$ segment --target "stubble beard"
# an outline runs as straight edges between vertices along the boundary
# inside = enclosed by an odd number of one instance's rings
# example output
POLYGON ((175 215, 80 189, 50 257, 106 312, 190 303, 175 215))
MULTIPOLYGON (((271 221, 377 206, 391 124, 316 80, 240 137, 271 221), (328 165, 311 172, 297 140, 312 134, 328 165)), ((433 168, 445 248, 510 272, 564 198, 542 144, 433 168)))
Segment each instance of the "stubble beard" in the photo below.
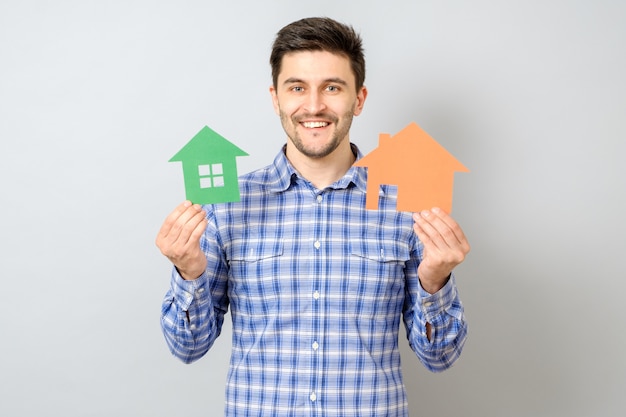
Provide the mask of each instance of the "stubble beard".
POLYGON ((342 118, 322 113, 313 115, 303 115, 290 117, 281 110, 280 115, 281 123, 291 142, 300 153, 308 157, 317 159, 326 157, 336 150, 349 133, 353 118, 354 109, 345 113, 342 118), (317 118, 330 121, 334 126, 334 130, 329 141, 321 148, 307 147, 303 142, 297 130, 301 120, 312 119, 317 118))

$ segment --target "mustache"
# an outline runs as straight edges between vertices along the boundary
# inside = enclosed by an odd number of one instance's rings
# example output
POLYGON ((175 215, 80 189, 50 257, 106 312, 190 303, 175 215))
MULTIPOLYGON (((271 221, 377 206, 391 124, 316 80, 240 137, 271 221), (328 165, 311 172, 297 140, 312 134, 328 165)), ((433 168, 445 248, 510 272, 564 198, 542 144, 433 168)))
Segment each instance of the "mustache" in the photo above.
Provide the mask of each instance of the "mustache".
POLYGON ((337 123, 339 119, 335 116, 331 114, 325 113, 318 113, 312 114, 306 113, 308 114, 304 114, 293 116, 292 119, 296 122, 300 122, 304 120, 319 119, 326 121, 329 121, 333 123, 337 123))

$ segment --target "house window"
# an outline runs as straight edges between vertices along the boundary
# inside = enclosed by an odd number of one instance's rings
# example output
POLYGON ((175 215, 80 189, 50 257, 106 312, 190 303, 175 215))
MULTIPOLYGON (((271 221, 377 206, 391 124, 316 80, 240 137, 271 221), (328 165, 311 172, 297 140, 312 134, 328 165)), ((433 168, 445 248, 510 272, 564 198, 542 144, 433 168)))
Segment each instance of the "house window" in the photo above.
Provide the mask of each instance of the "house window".
POLYGON ((211 164, 199 165, 198 169, 200 180, 200 188, 224 187, 225 183, 223 173, 223 166, 220 162, 215 164, 211 164))

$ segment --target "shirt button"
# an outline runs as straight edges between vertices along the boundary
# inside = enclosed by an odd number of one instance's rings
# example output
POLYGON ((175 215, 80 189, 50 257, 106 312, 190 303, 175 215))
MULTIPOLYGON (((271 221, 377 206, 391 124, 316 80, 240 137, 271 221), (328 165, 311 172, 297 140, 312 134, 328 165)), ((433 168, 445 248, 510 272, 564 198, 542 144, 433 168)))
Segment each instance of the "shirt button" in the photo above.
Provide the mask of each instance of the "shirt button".
POLYGON ((315 351, 319 348, 319 344, 316 342, 315 341, 312 345, 313 350, 315 350, 315 351))
POLYGON ((317 250, 318 249, 321 247, 321 243, 319 241, 315 241, 314 246, 317 250))
POLYGON ((320 297, 320 293, 317 291, 316 290, 313 294, 313 298, 316 300, 318 300, 320 297))
POLYGON ((427 307, 429 307, 433 305, 433 302, 427 301, 428 302, 424 302, 424 306, 427 307))
POLYGON ((317 398, 316 394, 314 393, 316 392, 312 392, 309 397, 311 402, 315 402, 317 398))
POLYGON ((323 201, 323 197, 320 195, 318 195, 316 199, 317 203, 321 203, 323 201))

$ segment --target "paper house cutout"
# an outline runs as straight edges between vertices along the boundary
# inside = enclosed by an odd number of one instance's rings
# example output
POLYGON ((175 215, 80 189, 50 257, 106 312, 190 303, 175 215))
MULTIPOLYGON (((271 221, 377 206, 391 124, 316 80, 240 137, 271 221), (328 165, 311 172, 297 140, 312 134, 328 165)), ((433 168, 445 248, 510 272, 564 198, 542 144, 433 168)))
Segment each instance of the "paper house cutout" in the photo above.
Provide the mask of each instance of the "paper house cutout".
POLYGON ((452 205, 453 181, 455 172, 468 172, 470 171, 415 123, 411 123, 393 137, 388 134, 380 134, 378 147, 355 163, 355 166, 368 167, 366 209, 374 210, 378 208, 380 185, 396 185, 398 194, 396 209, 400 211, 408 211, 415 212, 438 207, 450 213, 452 205))
POLYGON ((168 162, 182 161, 186 193, 186 198, 193 203, 202 204, 236 202, 240 200, 240 195, 236 162, 236 156, 248 156, 248 154, 205 125, 179 152, 177 152, 168 162))

